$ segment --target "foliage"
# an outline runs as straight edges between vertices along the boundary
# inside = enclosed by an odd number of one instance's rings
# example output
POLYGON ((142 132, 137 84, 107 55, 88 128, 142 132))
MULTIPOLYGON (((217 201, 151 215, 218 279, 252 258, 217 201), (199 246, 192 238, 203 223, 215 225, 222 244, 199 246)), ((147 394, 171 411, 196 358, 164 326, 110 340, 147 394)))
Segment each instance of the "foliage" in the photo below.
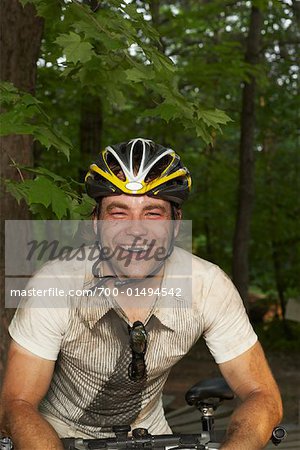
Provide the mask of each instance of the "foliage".
POLYGON ((82 188, 80 184, 71 179, 64 178, 43 167, 38 167, 34 169, 20 166, 17 166, 19 170, 34 172, 36 176, 33 180, 27 179, 20 183, 16 183, 10 180, 6 180, 6 186, 8 191, 15 197, 18 202, 23 198, 29 206, 30 211, 36 216, 41 219, 73 219, 88 218, 95 203, 85 194, 77 194, 74 186, 82 188))
MULTIPOLYGON (((125 4, 120 1, 115 0, 105 3, 95 14, 88 6, 77 1, 73 1, 64 5, 62 11, 65 17, 62 21, 57 17, 61 22, 61 29, 54 42, 60 47, 61 53, 66 60, 61 72, 61 77, 70 77, 92 92, 96 92, 100 88, 104 93, 108 102, 123 107, 125 103, 124 91, 133 83, 137 85, 137 89, 148 90, 153 99, 149 109, 145 112, 146 116, 158 116, 167 121, 180 118, 180 122, 185 128, 193 131, 207 143, 212 141, 211 129, 220 129, 220 125, 225 124, 230 120, 226 114, 218 109, 206 110, 196 98, 191 101, 178 90, 178 79, 176 75, 176 67, 170 59, 158 50, 159 42, 159 34, 144 18, 131 3, 125 4)), ((45 2, 40 0, 30 2, 35 4, 39 13, 47 18, 48 9, 45 9, 45 2)))
POLYGON ((25 198, 36 218, 73 218, 77 213, 84 217, 92 207, 85 196, 81 202, 82 186, 72 180, 82 180, 82 173, 94 155, 83 155, 80 148, 81 99, 92 97, 102 103, 102 145, 139 136, 148 137, 176 149, 192 172, 193 192, 184 212, 185 218, 193 220, 193 242, 195 253, 218 264, 230 273, 233 233, 239 172, 239 137, 241 101, 241 88, 251 75, 256 76, 258 93, 256 104, 256 153, 255 204, 250 247, 251 287, 271 296, 277 295, 279 281, 283 286, 284 296, 299 295, 298 274, 300 269, 299 232, 297 225, 300 210, 299 177, 300 166, 297 127, 297 94, 300 69, 297 62, 298 19, 290 1, 260 1, 264 16, 261 59, 254 72, 244 60, 251 2, 232 2, 191 0, 166 2, 160 1, 157 16, 153 13, 153 2, 129 1, 102 1, 97 11, 93 13, 88 5, 78 1, 32 0, 41 16, 45 17, 45 30, 39 62, 36 99, 5 85, 3 89, 6 116, 4 132, 32 132, 35 138, 35 179, 18 184, 7 181, 8 189, 18 198, 25 198), (281 257, 280 267, 275 270, 274 249, 281 257), (56 151, 70 155, 70 162, 56 151), (224 134, 220 133, 220 126, 225 125, 224 134), (40 172, 45 166, 51 173, 40 172))
POLYGON ((287 321, 284 325, 281 320, 277 319, 273 321, 265 324, 256 325, 255 330, 258 335, 259 339, 263 346, 266 351, 276 351, 293 352, 298 355, 300 343, 300 324, 295 322, 287 321))
MULTIPOLYGON (((126 109, 126 92, 147 94, 151 100, 141 115, 146 118, 157 117, 168 122, 174 119, 207 142, 211 142, 213 128, 221 131, 220 124, 226 124, 230 119, 226 114, 218 109, 204 109, 197 98, 190 99, 181 93, 178 87, 177 69, 173 62, 159 50, 159 34, 136 8, 133 4, 124 4, 117 0, 104 3, 97 13, 92 12, 89 6, 76 1, 61 3, 61 7, 54 1, 49 4, 41 0, 30 1, 35 4, 38 14, 45 18, 45 36, 40 63, 42 72, 46 66, 51 66, 51 76, 45 82, 53 80, 55 104, 49 107, 49 90, 44 83, 46 97, 37 93, 37 100, 29 94, 17 92, 15 88, 7 83, 2 84, 3 99, 5 111, 1 116, 2 127, 1 134, 6 135, 12 133, 31 133, 39 143, 39 149, 54 147, 68 157, 72 145, 68 136, 68 131, 57 118, 57 100, 63 88, 64 95, 60 100, 70 102, 70 97, 77 94, 74 110, 80 110, 80 95, 82 91, 95 95, 100 91, 105 101, 106 108, 126 109), (57 129, 64 130, 64 134, 57 129), (71 93, 69 87, 71 83, 71 93)), ((50 188, 49 181, 38 177, 36 182, 25 182, 23 188, 9 183, 11 193, 23 192, 32 212, 43 217, 49 213, 44 210, 49 207, 58 218, 71 213, 67 200, 62 200, 63 190, 59 197, 58 190, 62 188, 55 179, 51 181, 58 189, 50 188), (29 190, 39 190, 37 197, 27 194, 29 190), (37 205, 40 198, 40 209, 37 205), (58 202, 61 206, 54 206, 58 202)), ((72 153, 78 156, 78 149, 73 145, 72 153)), ((78 114, 74 122, 78 125, 78 114)), ((71 115, 65 110, 66 117, 71 115)), ((23 0, 23 5, 30 2, 23 0)), ((52 169, 57 169, 57 163, 52 169)), ((61 168, 66 169, 64 163, 61 168)))
POLYGON ((6 111, 1 114, 1 122, 0 135, 4 136, 11 134, 32 134, 47 150, 52 146, 69 158, 69 155, 72 145, 68 137, 61 134, 56 128, 52 126, 51 119, 46 113, 37 99, 28 93, 21 93, 10 83, 4 82, 0 84, 1 102, 1 107, 6 111))

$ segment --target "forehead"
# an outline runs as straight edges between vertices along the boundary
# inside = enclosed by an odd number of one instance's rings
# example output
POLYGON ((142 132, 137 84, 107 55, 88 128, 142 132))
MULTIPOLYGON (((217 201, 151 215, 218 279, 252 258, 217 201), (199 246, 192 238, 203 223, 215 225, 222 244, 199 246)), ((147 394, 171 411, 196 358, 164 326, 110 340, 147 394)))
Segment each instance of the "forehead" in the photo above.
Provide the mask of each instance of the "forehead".
POLYGON ((151 207, 154 208, 162 208, 166 210, 166 212, 171 212, 171 206, 169 202, 165 200, 150 197, 146 195, 135 195, 137 196, 131 195, 122 194, 115 196, 104 197, 102 201, 102 210, 105 210, 110 207, 114 205, 118 205, 119 207, 123 207, 127 209, 140 210, 151 207))

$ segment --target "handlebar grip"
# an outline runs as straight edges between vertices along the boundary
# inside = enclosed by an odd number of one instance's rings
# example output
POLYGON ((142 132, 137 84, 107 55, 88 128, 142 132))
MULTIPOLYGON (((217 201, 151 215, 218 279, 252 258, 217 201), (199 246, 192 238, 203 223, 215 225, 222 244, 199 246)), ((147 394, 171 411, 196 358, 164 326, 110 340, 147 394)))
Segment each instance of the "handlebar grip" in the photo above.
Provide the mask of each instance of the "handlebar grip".
POLYGON ((12 450, 13 448, 13 444, 10 438, 8 437, 1 437, 0 435, 0 450, 12 450))
POLYGON ((272 433, 271 440, 274 445, 277 446, 287 437, 287 432, 284 427, 280 426, 278 426, 274 428, 272 433))

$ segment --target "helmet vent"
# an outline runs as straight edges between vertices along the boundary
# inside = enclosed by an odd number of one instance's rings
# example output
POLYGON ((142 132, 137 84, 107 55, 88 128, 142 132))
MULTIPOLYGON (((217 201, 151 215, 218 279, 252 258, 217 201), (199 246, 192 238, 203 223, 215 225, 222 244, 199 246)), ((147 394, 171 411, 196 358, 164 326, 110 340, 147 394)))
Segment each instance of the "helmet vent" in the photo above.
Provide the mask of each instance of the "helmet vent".
POLYGON ((141 165, 143 154, 143 148, 140 144, 140 146, 134 149, 133 160, 133 172, 135 176, 138 174, 141 165))
POLYGON ((125 181, 126 179, 126 177, 119 162, 114 156, 113 154, 109 153, 108 152, 106 159, 108 165, 110 169, 120 180, 125 181))
POLYGON ((162 173, 168 166, 172 161, 172 156, 168 154, 169 155, 166 155, 153 165, 153 166, 147 175, 145 179, 145 182, 149 182, 161 176, 162 173))

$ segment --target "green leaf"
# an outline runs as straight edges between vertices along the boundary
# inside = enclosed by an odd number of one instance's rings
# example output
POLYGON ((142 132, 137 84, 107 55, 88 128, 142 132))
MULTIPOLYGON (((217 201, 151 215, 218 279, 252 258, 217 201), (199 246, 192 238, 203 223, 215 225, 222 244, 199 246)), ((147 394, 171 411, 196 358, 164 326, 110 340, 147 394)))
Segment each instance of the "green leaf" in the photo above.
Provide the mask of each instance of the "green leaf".
POLYGON ((33 167, 24 166, 20 165, 16 165, 19 169, 36 174, 37 175, 45 175, 49 177, 54 181, 59 182, 66 182, 66 179, 47 169, 43 167, 31 168, 33 167))
POLYGON ((136 7, 135 5, 131 4, 126 4, 126 5, 124 9, 129 16, 133 19, 139 21, 141 20, 141 14, 137 12, 136 7))
POLYGON ((165 101, 159 105, 155 108, 150 110, 149 109, 142 113, 142 116, 146 117, 148 116, 153 117, 158 116, 165 120, 167 122, 171 121, 170 120, 170 119, 174 119, 180 117, 180 110, 177 105, 169 103, 165 101))
POLYGON ((58 37, 55 42, 62 47, 68 61, 72 62, 75 64, 78 62, 84 63, 90 60, 93 54, 92 45, 88 42, 82 41, 80 35, 73 32, 69 32, 69 34, 64 34, 58 37))
POLYGON ((197 113, 198 118, 203 120, 208 126, 211 126, 215 128, 221 128, 217 125, 220 124, 226 124, 232 120, 225 112, 218 109, 214 109, 216 110, 198 110, 197 113))
POLYGON ((8 102, 12 102, 13 103, 18 100, 20 96, 17 89, 12 83, 6 82, 1 82, 0 85, 0 91, 1 95, 0 98, 1 104, 4 104, 8 102))
POLYGON ((49 220, 53 219, 53 214, 51 210, 52 209, 46 208, 44 205, 40 204, 36 204, 34 203, 29 206, 30 211, 32 212, 34 216, 41 220, 49 220))
POLYGON ((19 205, 22 198, 23 199, 27 202, 28 200, 28 195, 32 180, 26 180, 23 182, 18 182, 10 180, 5 180, 5 185, 7 192, 9 192, 17 201, 19 205))
POLYGON ((41 102, 34 97, 30 94, 26 93, 24 93, 22 97, 22 101, 27 107, 30 106, 35 105, 35 106, 40 104, 43 102, 41 102))
POLYGON ((66 214, 68 209, 69 209, 69 200, 65 193, 60 189, 57 186, 53 185, 54 186, 52 190, 52 209, 53 211, 56 215, 58 219, 59 219, 63 218, 66 214))
POLYGON ((28 200, 30 204, 35 203, 44 205, 46 208, 51 205, 52 210, 57 217, 59 219, 63 218, 67 211, 69 206, 69 201, 64 191, 56 186, 54 183, 47 178, 43 177, 37 177, 33 182, 32 187, 29 193, 28 200))
POLYGON ((12 84, 6 83, 1 83, 0 87, 7 102, 5 108, 6 111, 0 115, 1 126, 0 127, 0 135, 4 136, 14 134, 30 134, 43 145, 48 149, 53 146, 60 152, 64 153, 68 159, 72 146, 72 142, 53 127, 51 118, 49 117, 41 106, 41 102, 30 94, 18 92, 12 84))
POLYGON ((9 119, 12 119, 13 113, 4 113, 0 115, 1 124, 0 125, 0 136, 5 136, 13 134, 33 134, 36 128, 34 125, 24 124, 11 122, 13 121, 9 119))
POLYGON ((83 32, 85 36, 85 40, 90 40, 94 39, 96 41, 100 41, 104 46, 108 50, 115 50, 119 49, 124 48, 125 44, 123 39, 122 41, 121 38, 116 35, 113 35, 105 30, 99 30, 97 27, 99 20, 95 23, 93 23, 89 20, 88 22, 83 20, 79 20, 74 23, 73 27, 78 31, 83 32))
POLYGON ((90 218, 91 214, 92 211, 95 205, 95 203, 87 194, 83 194, 82 198, 80 203, 76 205, 72 208, 72 212, 76 213, 80 218, 86 219, 90 218))
MULTIPOLYGON (((206 144, 212 143, 212 137, 209 132, 207 128, 203 122, 199 121, 198 121, 195 127, 196 133, 197 136, 203 139, 206 144)), ((185 128, 188 128, 188 126, 185 126, 185 128)))
POLYGON ((147 80, 153 78, 150 67, 148 71, 144 68, 141 71, 139 68, 135 67, 127 70, 126 71, 126 76, 128 80, 135 82, 139 82, 143 80, 147 80))
POLYGON ((63 136, 55 130, 47 127, 36 127, 35 131, 34 136, 38 141, 48 149, 53 145, 58 151, 62 153, 69 159, 70 151, 72 147, 71 141, 65 136, 63 136))
POLYGON ((51 204, 52 198, 51 194, 52 188, 52 182, 46 178, 44 177, 38 177, 33 181, 34 185, 29 194, 29 198, 28 199, 30 203, 40 203, 47 207, 51 204))

